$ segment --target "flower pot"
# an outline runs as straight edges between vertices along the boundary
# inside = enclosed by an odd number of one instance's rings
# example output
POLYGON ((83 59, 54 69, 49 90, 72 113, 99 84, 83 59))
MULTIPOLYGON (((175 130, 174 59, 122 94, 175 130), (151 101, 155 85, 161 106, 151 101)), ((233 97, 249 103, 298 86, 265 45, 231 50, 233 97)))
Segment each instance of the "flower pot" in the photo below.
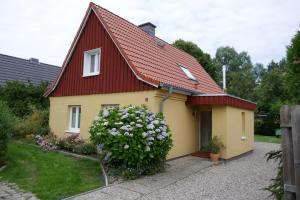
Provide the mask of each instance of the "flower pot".
POLYGON ((210 157, 212 162, 215 163, 217 163, 219 160, 220 154, 210 153, 210 157))

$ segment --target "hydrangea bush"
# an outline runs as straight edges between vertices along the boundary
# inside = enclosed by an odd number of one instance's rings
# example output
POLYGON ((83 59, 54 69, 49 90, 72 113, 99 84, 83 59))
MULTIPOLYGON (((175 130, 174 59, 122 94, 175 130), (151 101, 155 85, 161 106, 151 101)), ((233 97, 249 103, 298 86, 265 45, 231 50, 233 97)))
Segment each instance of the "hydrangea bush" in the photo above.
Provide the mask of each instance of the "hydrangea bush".
POLYGON ((98 149, 102 152, 105 162, 115 167, 120 167, 124 170, 124 173, 135 174, 134 177, 145 174, 152 174, 160 171, 163 167, 168 152, 172 145, 172 141, 169 128, 164 120, 162 113, 154 113, 150 111, 144 106, 128 106, 123 108, 111 107, 101 111, 92 124, 90 131, 90 138, 92 142, 98 145, 98 149))

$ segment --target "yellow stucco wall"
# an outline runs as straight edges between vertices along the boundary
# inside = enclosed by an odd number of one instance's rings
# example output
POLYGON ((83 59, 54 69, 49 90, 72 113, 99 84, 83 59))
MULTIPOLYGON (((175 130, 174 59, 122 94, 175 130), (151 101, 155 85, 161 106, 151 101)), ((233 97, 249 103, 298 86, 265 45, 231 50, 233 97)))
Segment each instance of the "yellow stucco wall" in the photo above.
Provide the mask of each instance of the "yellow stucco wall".
POLYGON ((81 118, 80 137, 84 139, 89 139, 89 128, 92 122, 98 114, 101 109, 101 106, 105 104, 119 104, 120 106, 133 105, 140 105, 144 104, 149 107, 149 109, 153 110, 154 104, 154 94, 157 93, 153 90, 151 91, 136 92, 124 93, 102 94, 88 95, 75 96, 59 97, 50 97, 50 113, 49 124, 52 132, 59 137, 63 137, 66 133, 69 127, 69 106, 80 105, 81 107, 81 118))
MULTIPOLYGON (((171 130, 173 141, 173 147, 169 153, 168 158, 172 158, 182 156, 189 154, 198 150, 198 142, 197 119, 196 114, 193 109, 185 104, 186 100, 186 95, 173 94, 170 98, 166 100, 164 104, 164 108, 163 112, 166 120, 171 130)), ((159 112, 159 105, 162 99, 166 94, 165 92, 158 91, 155 97, 155 112, 159 112)))
MULTIPOLYGON (((50 127, 52 132, 59 137, 65 136, 69 126, 69 106, 76 105, 81 105, 81 120, 80 137, 84 139, 88 139, 89 135, 88 131, 91 124, 95 117, 99 112, 102 104, 119 104, 120 106, 133 105, 140 105, 145 104, 151 110, 155 112, 159 112, 159 104, 161 100, 166 93, 159 90, 154 90, 150 91, 125 93, 102 94, 62 97, 50 97, 50 127)), ((192 109, 185 106, 186 97, 185 95, 173 94, 165 103, 164 110, 164 114, 167 122, 170 127, 174 145, 169 153, 168 158, 172 158, 188 154, 197 150, 198 140, 196 125, 196 119, 193 115, 192 109)))
MULTIPOLYGON (((164 108, 164 114, 167 122, 170 127, 173 140, 173 147, 169 153, 168 158, 173 158, 186 155, 199 150, 199 112, 206 110, 212 110, 212 135, 219 135, 226 147, 222 152, 222 157, 227 159, 251 150, 254 148, 254 112, 246 110, 227 106, 221 106, 203 107, 199 106, 195 107, 188 106, 185 104, 187 96, 179 94, 173 94, 170 98, 165 101, 164 108), (241 112, 245 112, 245 140, 241 140, 242 134, 242 121, 241 112)), ((50 97, 50 116, 49 123, 52 132, 59 137, 65 136, 69 126, 69 106, 81 105, 81 120, 80 137, 84 139, 89 139, 89 128, 92 122, 100 111, 102 105, 109 104, 119 104, 120 106, 133 105, 140 105, 144 104, 151 110, 155 112, 159 112, 160 100, 166 95, 166 91, 157 90, 125 93, 101 94, 61 97, 50 97)))
POLYGON ((212 132, 213 136, 215 135, 219 136, 224 143, 225 147, 221 153, 222 158, 227 159, 234 157, 252 150, 254 149, 254 111, 227 106, 212 106, 212 132), (246 113, 245 114, 245 132, 243 135, 242 120, 242 112, 246 113))

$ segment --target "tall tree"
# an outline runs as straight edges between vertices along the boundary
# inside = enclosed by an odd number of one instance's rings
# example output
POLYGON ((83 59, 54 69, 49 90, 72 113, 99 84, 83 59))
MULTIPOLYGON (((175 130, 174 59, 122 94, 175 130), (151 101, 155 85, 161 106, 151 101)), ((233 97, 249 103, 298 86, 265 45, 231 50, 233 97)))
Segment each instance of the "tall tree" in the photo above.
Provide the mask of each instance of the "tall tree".
POLYGON ((211 56, 208 54, 202 51, 200 47, 199 47, 194 43, 190 41, 186 41, 181 39, 178 39, 172 44, 179 49, 180 49, 193 56, 203 67, 213 79, 217 82, 220 80, 220 69, 217 68, 212 61, 211 56))
POLYGON ((294 103, 299 104, 300 102, 300 31, 297 31, 296 35, 295 35, 287 49, 287 80, 286 78, 287 89, 290 97, 291 103, 294 103))
POLYGON ((261 124, 256 124, 256 133, 270 135, 274 135, 274 129, 279 128, 279 110, 282 104, 287 103, 287 95, 285 83, 286 75, 285 70, 286 72, 286 63, 284 59, 283 59, 277 63, 273 61, 270 62, 266 70, 262 76, 260 84, 255 88, 255 100, 257 103, 258 109, 257 107, 257 112, 262 114, 266 114, 266 116, 261 124))
POLYGON ((233 47, 221 47, 217 49, 215 57, 213 61, 218 68, 222 68, 222 66, 226 66, 226 78, 227 92, 245 99, 253 100, 253 90, 256 85, 256 75, 254 71, 250 56, 245 52, 238 53, 233 47))

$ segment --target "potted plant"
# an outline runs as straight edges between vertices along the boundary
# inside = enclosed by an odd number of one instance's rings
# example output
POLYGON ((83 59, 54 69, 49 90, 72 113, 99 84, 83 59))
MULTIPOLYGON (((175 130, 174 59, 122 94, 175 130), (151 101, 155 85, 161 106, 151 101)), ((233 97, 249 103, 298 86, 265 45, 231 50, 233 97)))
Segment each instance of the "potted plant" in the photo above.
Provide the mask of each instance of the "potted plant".
POLYGON ((209 152, 210 152, 210 157, 212 162, 217 163, 219 161, 220 153, 221 149, 225 147, 224 146, 219 137, 218 136, 214 136, 210 142, 205 149, 209 152))

